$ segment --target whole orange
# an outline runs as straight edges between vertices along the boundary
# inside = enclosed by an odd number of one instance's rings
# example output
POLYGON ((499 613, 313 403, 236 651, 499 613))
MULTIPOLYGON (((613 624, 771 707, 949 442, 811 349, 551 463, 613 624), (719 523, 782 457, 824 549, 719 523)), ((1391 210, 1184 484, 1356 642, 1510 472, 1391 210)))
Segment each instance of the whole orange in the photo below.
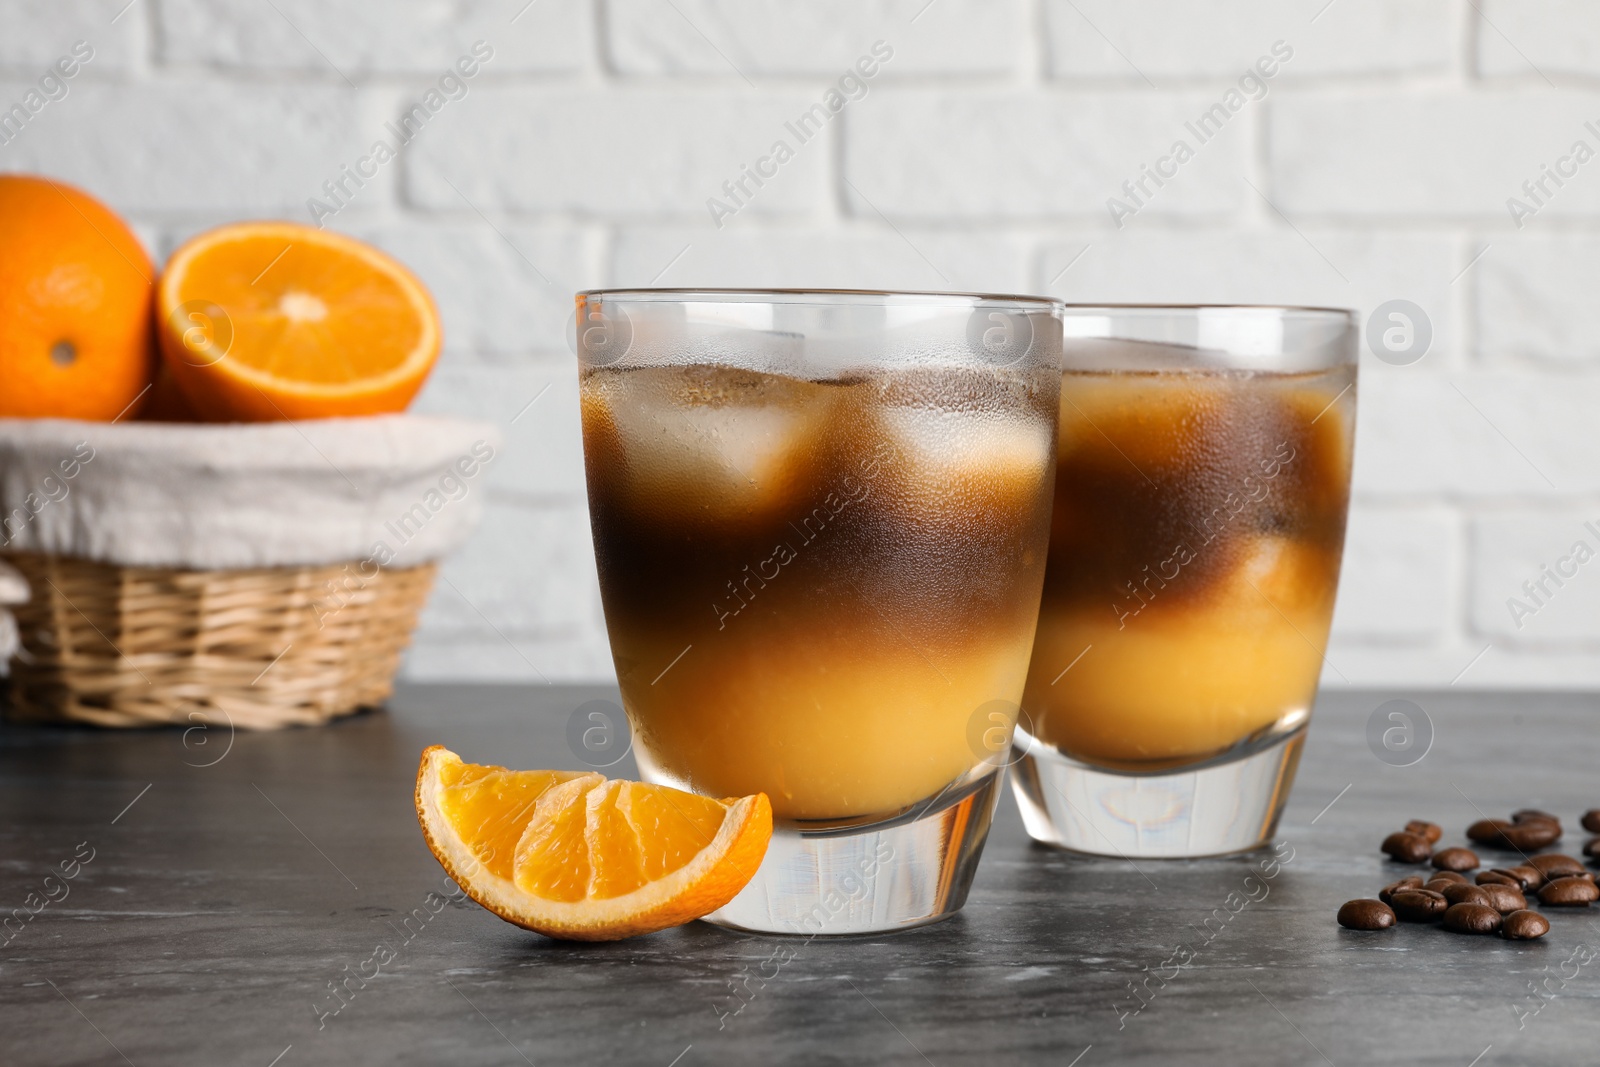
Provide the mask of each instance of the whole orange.
POLYGON ((156 363, 152 324, 155 271, 148 255, 124 221, 88 193, 47 177, 0 174, 0 417, 58 417, 105 421, 114 419, 137 400, 152 380, 156 363))

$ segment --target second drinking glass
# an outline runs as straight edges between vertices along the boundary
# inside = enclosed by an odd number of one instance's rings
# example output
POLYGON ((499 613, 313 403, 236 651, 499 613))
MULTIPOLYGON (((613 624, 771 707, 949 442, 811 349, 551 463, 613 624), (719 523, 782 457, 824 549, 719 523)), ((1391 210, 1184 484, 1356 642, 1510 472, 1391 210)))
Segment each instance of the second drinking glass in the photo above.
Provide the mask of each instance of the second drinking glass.
POLYGON ((765 792, 772 802, 776 831, 761 869, 740 896, 708 919, 743 929, 801 934, 866 932, 907 927, 949 915, 963 903, 992 815, 1031 652, 1047 551, 1060 379, 1060 323, 1048 299, 870 292, 633 290, 587 292, 577 297, 583 431, 591 518, 608 635, 643 777, 719 798, 765 792))
POLYGON ((1354 425, 1357 338, 1350 313, 1331 309, 1260 307, 1068 307, 1063 309, 1065 339, 1057 482, 1049 566, 1018 746, 1022 755, 1014 782, 1027 829, 1039 841, 1087 852, 1128 856, 1201 856, 1254 848, 1270 837, 1292 784, 1322 666, 1340 568, 1349 494, 1354 425))

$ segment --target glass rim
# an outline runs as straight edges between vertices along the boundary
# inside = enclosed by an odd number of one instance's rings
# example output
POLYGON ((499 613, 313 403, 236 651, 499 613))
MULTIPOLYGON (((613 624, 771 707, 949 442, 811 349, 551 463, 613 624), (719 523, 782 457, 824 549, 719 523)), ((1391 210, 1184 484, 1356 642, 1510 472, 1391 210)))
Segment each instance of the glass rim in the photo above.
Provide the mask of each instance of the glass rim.
POLYGON ((1052 311, 1060 302, 1053 298, 1034 295, 944 291, 895 290, 834 288, 600 288, 577 291, 575 298, 603 297, 661 303, 678 302, 766 302, 797 305, 812 303, 906 304, 959 307, 990 303, 1016 304, 1052 311))
POLYGON ((1056 305, 1065 313, 1080 314, 1147 312, 1187 312, 1210 311, 1249 312, 1270 312, 1334 318, 1353 324, 1358 320, 1354 309, 1312 305, 1208 303, 1115 303, 1081 304, 1057 300, 1056 305))

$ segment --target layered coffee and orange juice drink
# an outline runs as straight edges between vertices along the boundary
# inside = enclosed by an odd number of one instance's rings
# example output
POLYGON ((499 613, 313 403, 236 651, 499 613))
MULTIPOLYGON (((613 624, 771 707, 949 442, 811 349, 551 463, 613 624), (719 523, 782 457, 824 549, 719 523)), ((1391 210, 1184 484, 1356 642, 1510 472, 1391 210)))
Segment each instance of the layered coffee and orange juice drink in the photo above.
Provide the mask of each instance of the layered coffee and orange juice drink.
POLYGON ((640 765, 647 777, 716 797, 766 792, 779 820, 836 820, 885 815, 929 799, 977 769, 986 754, 971 742, 972 715, 990 701, 1020 699, 1034 638, 1054 467, 1059 369, 978 370, 931 359, 926 364, 867 370, 826 380, 715 365, 586 367, 580 385, 591 516, 607 625, 640 765))
POLYGON ((1024 706, 1035 738, 1086 764, 1137 772, 1194 764, 1260 736, 1305 721, 1319 677, 1340 568, 1352 452, 1354 365, 1306 373, 1208 369, 1128 371, 1069 370, 1063 375, 1055 498, 1049 566, 1024 706))

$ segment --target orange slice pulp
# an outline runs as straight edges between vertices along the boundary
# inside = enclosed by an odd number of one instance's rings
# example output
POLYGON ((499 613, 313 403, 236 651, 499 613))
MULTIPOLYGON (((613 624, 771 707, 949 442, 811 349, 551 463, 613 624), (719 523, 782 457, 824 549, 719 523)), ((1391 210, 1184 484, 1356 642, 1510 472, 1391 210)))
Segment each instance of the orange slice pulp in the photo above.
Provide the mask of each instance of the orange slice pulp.
POLYGON ((597 773, 510 769, 466 763, 443 746, 431 746, 421 755, 415 795, 417 815, 430 850, 453 879, 478 903, 505 920, 550 937, 573 940, 615 940, 683 924, 724 906, 750 881, 764 857, 772 832, 771 806, 765 794, 718 801, 667 787, 605 778, 597 773))
POLYGON ((203 417, 216 420, 262 421, 379 414, 403 411, 427 378, 441 346, 441 329, 434 303, 418 278, 388 255, 354 238, 293 223, 253 222, 227 225, 192 238, 172 255, 158 285, 157 308, 162 354, 180 389, 203 417))

